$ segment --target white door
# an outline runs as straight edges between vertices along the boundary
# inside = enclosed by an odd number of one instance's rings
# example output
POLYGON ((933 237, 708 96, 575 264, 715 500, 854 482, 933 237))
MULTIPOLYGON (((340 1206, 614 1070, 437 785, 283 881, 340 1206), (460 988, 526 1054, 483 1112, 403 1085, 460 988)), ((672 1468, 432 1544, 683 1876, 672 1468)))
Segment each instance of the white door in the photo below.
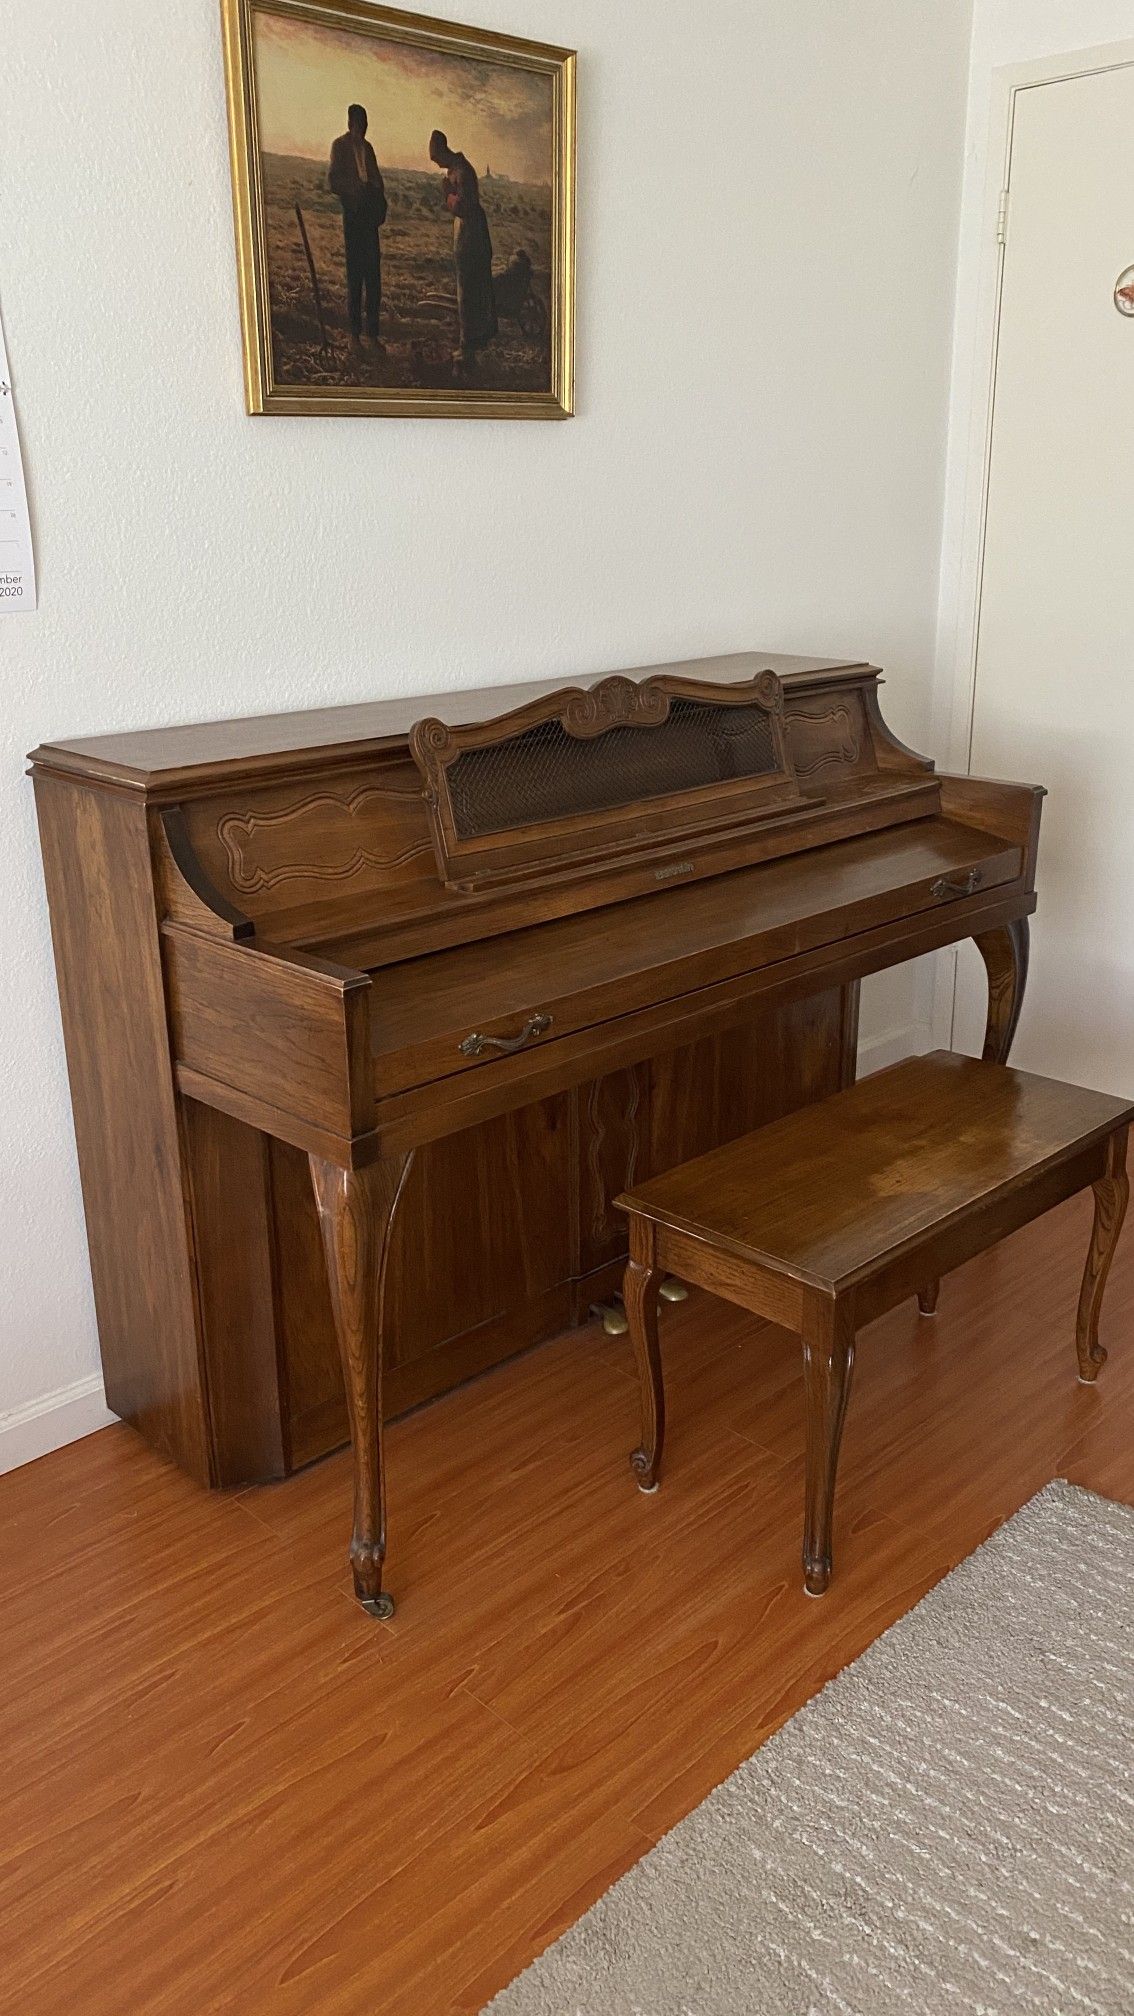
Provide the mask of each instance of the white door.
MULTIPOLYGON (((1015 97, 982 590, 979 618, 971 769, 976 774, 1045 784, 1031 970, 1012 1062, 1100 1089, 1134 1094, 1134 314, 1119 313, 1114 292, 1122 270, 1134 266, 1134 64, 1021 89, 1015 97)), ((960 958, 954 1039, 956 1047, 979 1052, 984 1012, 984 973, 970 944, 960 958)))

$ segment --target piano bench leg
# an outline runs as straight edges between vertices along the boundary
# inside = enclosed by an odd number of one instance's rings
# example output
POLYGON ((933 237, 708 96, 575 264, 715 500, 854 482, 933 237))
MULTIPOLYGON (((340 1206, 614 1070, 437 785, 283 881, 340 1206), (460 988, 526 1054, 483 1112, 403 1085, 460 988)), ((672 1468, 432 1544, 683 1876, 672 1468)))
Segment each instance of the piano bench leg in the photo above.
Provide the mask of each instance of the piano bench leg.
POLYGON ((940 1285, 940 1279, 933 1279, 917 1291, 917 1304, 920 1315, 927 1317, 936 1315, 940 1285))
POLYGON ((837 1467, 855 1354, 855 1303, 853 1290, 831 1299, 814 1290, 805 1295, 802 1316, 806 1441, 805 1504, 803 1552, 804 1586, 810 1596, 825 1594, 832 1574, 832 1529, 837 1467))
POLYGON ((1093 1384, 1108 1353, 1099 1340, 1099 1317, 1107 1277, 1127 1209, 1130 1185, 1126 1171, 1127 1129, 1122 1127, 1107 1143, 1105 1172, 1092 1186, 1094 1198, 1094 1220, 1077 1313, 1077 1343, 1080 1383, 1093 1384))
POLYGON ((625 1274, 623 1297, 639 1375, 641 1416, 641 1443, 630 1456, 631 1469, 642 1492, 651 1496, 658 1488, 665 1424, 664 1394, 657 1321, 659 1289, 664 1276, 661 1270, 631 1258, 625 1274))

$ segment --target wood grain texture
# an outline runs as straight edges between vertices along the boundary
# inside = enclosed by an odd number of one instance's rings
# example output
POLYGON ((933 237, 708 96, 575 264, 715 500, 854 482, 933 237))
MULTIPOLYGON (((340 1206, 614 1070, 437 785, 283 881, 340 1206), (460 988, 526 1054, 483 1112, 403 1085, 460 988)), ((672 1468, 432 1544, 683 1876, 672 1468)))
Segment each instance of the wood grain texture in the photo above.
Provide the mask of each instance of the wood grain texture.
POLYGON ((942 881, 963 876, 968 897, 1018 878, 1021 864, 1019 849, 991 846, 984 835, 930 818, 898 830, 870 835, 782 861, 758 865, 712 881, 642 898, 387 969, 375 994, 372 1019, 375 1095, 380 1098, 424 1081, 485 1070, 485 1063, 462 1054, 461 1042, 472 1031, 508 1038, 537 1010, 552 1017, 540 1050, 608 1016, 615 997, 622 1015, 940 905, 942 881))
POLYGON ((1098 1343, 1098 1310, 1128 1197, 1124 1169, 1127 1128, 1134 1108, 1127 1102, 991 1064, 942 1052, 908 1061, 648 1182, 618 1200, 631 1222, 625 1297, 639 1378, 645 1439, 634 1466, 656 1483, 666 1405, 652 1298, 655 1283, 669 1270, 761 1317, 798 1328, 802 1344, 807 1435, 804 1492, 803 1578, 808 1594, 822 1595, 830 1582, 834 1491, 858 1327, 916 1289, 920 1314, 936 1306, 939 1275, 1091 1184, 1097 1208, 1076 1326, 1081 1378, 1092 1380, 1105 1354, 1098 1343))
POLYGON ((207 1398, 212 1478, 227 1487, 284 1476, 291 1466, 290 1427, 278 1354, 277 1270, 269 1146, 266 1137, 193 1100, 181 1101, 184 1158, 192 1220, 204 1386, 207 1398))
POLYGON ((167 923, 162 930, 171 1040, 178 1063, 209 1080, 291 1116, 301 1130, 305 1123, 349 1139, 371 1122, 366 1053, 369 1046, 370 983, 366 976, 317 960, 253 943, 223 943, 180 925, 167 923))
MULTIPOLYGON (((122 798, 36 778, 36 800, 108 1405, 201 1482, 210 1477, 209 1432, 199 1359, 194 1280, 175 1098, 169 1055, 158 930, 151 877, 150 843, 144 807, 122 798)), ((47 1197, 44 1236, 51 1216, 47 1197)))
POLYGON ((792 1278, 827 1292, 856 1285, 906 1254, 923 1255, 923 1244, 976 1213, 993 1218, 999 1206, 1062 1163, 1071 1163, 1126 1124, 1134 1109, 1128 1101, 946 1052, 935 1052, 891 1067, 824 1102, 806 1108, 641 1186, 621 1200, 627 1209, 715 1243, 737 1255, 770 1265, 792 1278))
POLYGON ((989 1062, 1006 1063, 1021 1013, 1027 977, 1029 959, 1030 925, 1027 917, 1020 917, 994 931, 974 933, 974 941, 985 965, 988 988, 986 1027, 982 1056, 989 1062))
MULTIPOLYGON (((170 1129, 184 1199, 180 1223, 159 1221, 143 1189, 128 1225, 99 1197, 87 1212, 98 1269, 128 1303, 139 1241, 169 1250, 179 1374, 215 1482, 274 1474, 324 1450, 341 1435, 346 1409, 330 1346, 336 1328, 310 1203, 298 1204, 297 1152, 350 1172, 417 1153, 402 1242, 373 1234, 387 1260, 385 1369, 391 1405, 407 1405, 527 1344, 613 1286, 622 1244, 611 1193, 853 1078, 858 982, 864 974, 965 936, 1013 929, 1032 909, 1038 794, 1025 788, 941 779, 884 726, 873 667, 741 655, 560 688, 461 695, 451 706, 422 700, 45 747, 32 763, 68 820, 85 800, 117 805, 123 843, 77 891, 87 933, 99 933, 98 901, 116 876, 141 899, 142 931, 160 927, 165 1000, 156 1071, 172 1075, 184 1112, 170 1129), (423 852, 429 831, 408 748, 412 724, 431 714, 463 764, 516 741, 495 718, 520 703, 574 753, 621 737, 584 775, 615 823, 595 849, 581 767, 550 801, 481 777, 474 836, 511 835, 525 855, 523 885, 470 892, 444 886, 423 852), (790 722, 796 709, 807 775, 793 770, 790 722)), ((112 1015, 86 1012, 83 975, 69 981, 74 1022, 113 1098, 124 1064, 112 1015)), ((161 1005, 141 962, 121 991, 124 1025, 145 1024, 161 1005)), ((116 1371, 148 1391, 153 1328, 135 1325, 116 1371)), ((374 1386, 355 1384, 358 1407, 371 1407, 374 1386)), ((381 1178, 345 1185, 360 1200, 381 1178)))
POLYGON ((664 1276, 654 1261, 653 1229, 646 1221, 638 1220, 631 1226, 632 1250, 624 1275, 623 1295, 638 1373, 641 1411, 641 1436, 630 1457, 631 1468, 640 1489, 650 1493, 656 1488, 664 1444, 665 1424, 665 1405, 658 1330, 659 1289, 664 1276))
MULTIPOLYGON (((575 1332, 390 1427, 390 1484, 401 1510, 390 1558, 406 1597, 391 1625, 376 1627, 357 1611, 341 1568, 345 1458, 240 1498, 202 1492, 125 1428, 110 1429, 0 1479, 5 1684, 0 1689, 0 1998, 23 2016, 199 2016, 206 2010, 313 2016, 469 2016, 847 1662, 1053 1475, 1134 1503, 1134 1352, 1115 1350, 1097 1388, 1078 1385, 1068 1353, 1092 1204, 1085 1195, 947 1278, 936 1326, 918 1325, 911 1301, 861 1333, 837 1507, 838 1577, 821 1603, 798 1587, 798 1515, 804 1430, 801 1360, 784 1333, 697 1294, 662 1317, 673 1414, 662 1491, 643 1498, 626 1477, 638 1397, 629 1340, 575 1332), (67 1506, 68 1546, 59 1548, 58 1507, 67 1506)), ((1108 1285, 1109 1326, 1125 1334, 1134 1312, 1134 1241, 1121 1241, 1108 1285)))
MULTIPOLYGON (((397 1414, 559 1331, 570 1321, 575 1285, 580 1315, 621 1285, 628 1227, 612 1201, 637 1176, 661 1170, 837 1088, 843 1007, 837 989, 754 1016, 741 1028, 516 1112, 418 1150, 393 1230, 387 1277, 387 1410, 397 1414), (612 1269, 608 1287, 588 1289, 585 1282, 603 1265, 612 1269)), ((237 1282, 206 1305, 219 1319, 204 1330, 210 1362, 221 1358, 225 1383, 256 1390, 266 1445, 283 1430, 290 1469, 343 1445, 348 1429, 339 1356, 306 1157, 282 1142, 267 1143, 279 1377, 256 1379, 257 1352, 242 1362, 238 1331, 247 1291, 237 1282)), ((248 1172, 259 1167, 262 1136, 226 1121, 210 1138, 219 1209, 243 1227, 238 1250, 222 1241, 203 1258, 211 1272, 245 1256, 249 1281, 258 1279, 259 1253, 251 1223, 257 1189, 248 1172)), ((275 1465, 249 1475, 239 1437, 221 1474, 222 1482, 267 1481, 275 1465)), ((256 1323, 271 1316, 271 1296, 257 1290, 256 1323)))
POLYGON ((653 1165, 649 1158, 649 1130, 653 1073, 650 1065, 642 1064, 594 1080, 576 1093, 575 1129, 579 1147, 576 1182, 577 1212, 577 1273, 587 1272, 607 1261, 622 1257, 626 1250, 626 1224, 612 1204, 623 1185, 617 1174, 622 1167, 640 1170, 653 1165))
POLYGON ((356 1594, 375 1617, 384 1619, 394 1614, 392 1601, 382 1588, 382 1567, 386 1551, 386 1511, 383 1402, 385 1285, 391 1228, 412 1158, 407 1155, 351 1171, 311 1156, 311 1173, 327 1266, 329 1288, 342 1364, 352 1447, 354 1522, 349 1554, 356 1594))
POLYGON ((861 696, 853 691, 828 700, 796 704, 787 720, 789 743, 797 776, 806 781, 876 768, 873 748, 861 696))
POLYGON ((836 1476, 854 1363, 856 1324, 854 1291, 839 1297, 808 1293, 804 1298, 802 1320, 806 1449, 804 1531, 802 1556, 805 1590, 815 1597, 828 1589, 832 1566, 832 1530, 836 1476))
POLYGON ((685 1044, 740 1028, 757 1009, 782 1006, 817 992, 858 982, 862 977, 986 929, 995 928, 1035 909, 1036 897, 1014 883, 1007 888, 947 902, 802 953, 752 967, 734 978, 659 1001, 650 1007, 596 1021, 546 1044, 543 1040, 475 1068, 380 1099, 375 1106, 377 1133, 387 1151, 432 1140, 599 1074, 620 1069, 685 1044))
MULTIPOLYGON (((181 793, 188 782, 197 785, 241 777, 311 770, 312 751, 325 752, 326 767, 332 767, 347 748, 362 759, 394 742, 404 745, 415 722, 432 713, 457 726, 486 720, 559 689, 561 679, 419 696, 401 696, 379 701, 57 741, 36 749, 32 762, 157 794, 166 785, 181 793)), ((879 675, 868 665, 773 653, 742 652, 638 668, 622 674, 637 681, 659 675, 695 677, 727 684, 751 677, 766 667, 805 693, 814 674, 829 685, 831 675, 844 676, 852 686, 879 675)))
POLYGON ((1126 1166, 1128 1128, 1116 1131, 1107 1142, 1105 1172, 1093 1184, 1094 1218, 1077 1313, 1077 1346, 1080 1380, 1092 1384, 1107 1356, 1098 1335, 1103 1294, 1127 1210, 1130 1184, 1126 1166))

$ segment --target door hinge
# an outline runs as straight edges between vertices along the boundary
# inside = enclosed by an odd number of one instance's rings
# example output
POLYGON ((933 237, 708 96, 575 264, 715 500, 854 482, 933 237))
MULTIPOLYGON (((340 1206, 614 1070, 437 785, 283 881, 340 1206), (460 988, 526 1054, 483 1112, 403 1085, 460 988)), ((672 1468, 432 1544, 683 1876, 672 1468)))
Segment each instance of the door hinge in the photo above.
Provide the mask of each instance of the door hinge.
POLYGON ((1001 246, 1006 245, 1009 194, 1009 190, 1006 186, 1000 193, 997 216, 997 224, 996 231, 997 243, 1001 246))

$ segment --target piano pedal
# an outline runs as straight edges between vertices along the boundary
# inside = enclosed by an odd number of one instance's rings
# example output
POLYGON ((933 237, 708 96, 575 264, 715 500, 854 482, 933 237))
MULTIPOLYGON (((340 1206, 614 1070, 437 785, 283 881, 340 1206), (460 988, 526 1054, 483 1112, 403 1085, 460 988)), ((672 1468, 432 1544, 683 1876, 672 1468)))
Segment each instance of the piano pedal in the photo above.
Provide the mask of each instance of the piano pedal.
MULTIPOLYGON (((627 1334, 629 1326, 621 1296, 617 1296, 608 1303, 598 1303, 591 1305, 589 1314, 594 1318, 601 1320, 604 1331, 608 1336, 621 1336, 627 1334)), ((658 1291, 660 1298, 670 1304, 678 1304, 688 1298, 688 1287, 675 1277, 666 1277, 658 1291)))

